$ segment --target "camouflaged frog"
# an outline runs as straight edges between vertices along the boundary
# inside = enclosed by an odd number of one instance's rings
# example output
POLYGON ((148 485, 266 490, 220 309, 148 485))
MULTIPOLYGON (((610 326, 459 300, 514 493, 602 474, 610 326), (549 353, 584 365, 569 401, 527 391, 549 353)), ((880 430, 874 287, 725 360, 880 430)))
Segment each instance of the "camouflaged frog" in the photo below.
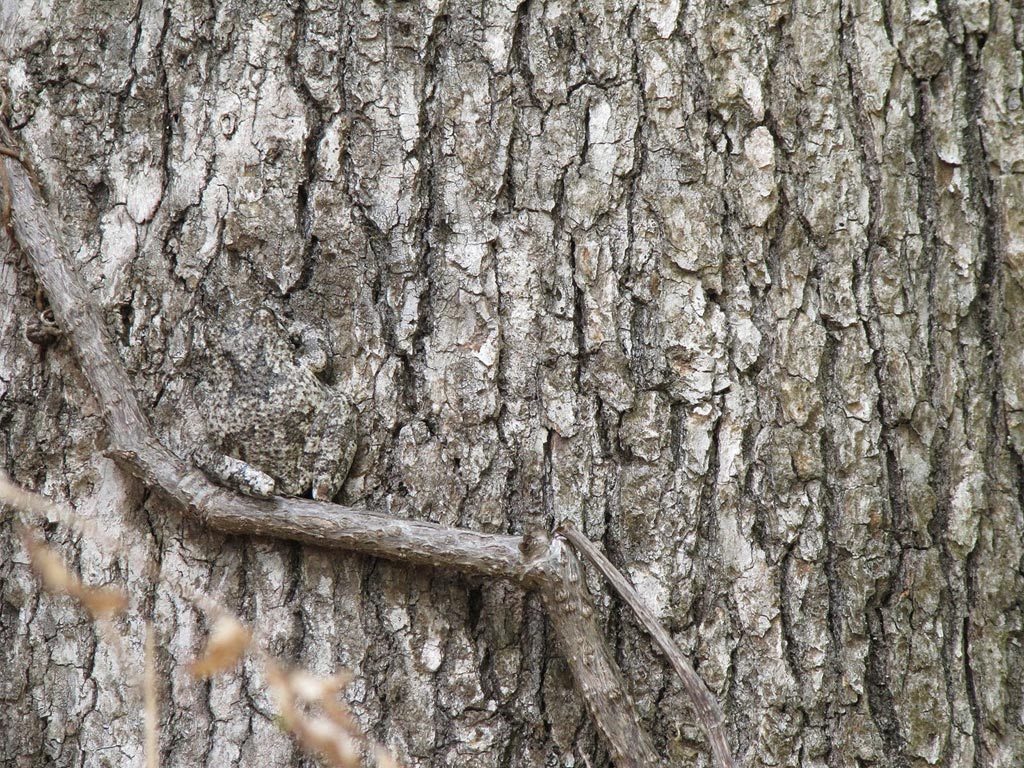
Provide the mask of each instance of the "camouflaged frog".
POLYGON ((313 329, 297 327, 285 334, 271 310, 235 307, 207 331, 208 367, 196 390, 197 407, 205 422, 207 441, 195 452, 197 464, 220 482, 248 494, 265 497, 276 495, 302 496, 312 491, 312 498, 329 501, 337 494, 346 479, 356 447, 356 427, 353 409, 347 398, 326 385, 316 376, 327 367, 328 358, 321 338, 313 329))

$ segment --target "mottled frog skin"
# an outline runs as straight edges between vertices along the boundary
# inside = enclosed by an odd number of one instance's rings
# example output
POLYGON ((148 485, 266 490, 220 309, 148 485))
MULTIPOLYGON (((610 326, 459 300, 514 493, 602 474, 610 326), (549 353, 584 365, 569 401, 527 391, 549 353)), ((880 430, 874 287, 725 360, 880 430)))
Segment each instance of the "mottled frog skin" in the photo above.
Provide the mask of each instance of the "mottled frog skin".
POLYGON ((207 441, 195 452, 198 465, 220 482, 248 494, 264 497, 276 495, 303 496, 311 492, 314 499, 330 500, 340 491, 350 467, 357 441, 354 411, 347 397, 324 384, 317 376, 327 366, 326 348, 313 330, 294 328, 290 339, 269 309, 234 307, 222 317, 213 319, 206 335, 208 353, 207 364, 196 390, 197 407, 205 422, 207 441))

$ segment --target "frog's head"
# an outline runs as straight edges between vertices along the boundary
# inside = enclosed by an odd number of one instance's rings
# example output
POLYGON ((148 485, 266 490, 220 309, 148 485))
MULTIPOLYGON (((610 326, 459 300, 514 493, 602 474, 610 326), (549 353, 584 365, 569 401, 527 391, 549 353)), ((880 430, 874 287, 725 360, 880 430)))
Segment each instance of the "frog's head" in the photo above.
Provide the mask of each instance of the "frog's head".
POLYGON ((280 324, 272 311, 264 307, 253 308, 243 305, 234 305, 218 317, 211 318, 205 330, 206 346, 213 355, 242 363, 250 362, 256 357, 266 354, 268 345, 272 346, 280 342, 282 332, 280 324))

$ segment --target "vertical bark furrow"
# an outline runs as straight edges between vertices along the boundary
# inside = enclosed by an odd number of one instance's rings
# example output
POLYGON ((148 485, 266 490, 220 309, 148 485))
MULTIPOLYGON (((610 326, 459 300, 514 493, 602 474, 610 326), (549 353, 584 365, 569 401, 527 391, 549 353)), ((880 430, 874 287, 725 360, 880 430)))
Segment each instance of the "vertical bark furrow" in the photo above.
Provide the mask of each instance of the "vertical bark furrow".
MULTIPOLYGON (((359 414, 359 451, 340 498, 398 516, 508 534, 563 517, 606 546, 722 702, 744 765, 1016 766, 1024 755, 1021 614, 1024 482, 1024 149, 1024 17, 1014 3, 821 1, 733 6, 629 2, 413 3, 114 3, 21 3, 3 19, 0 67, 11 95, 10 114, 62 219, 60 225, 148 414, 170 448, 185 459, 196 446, 194 391, 203 338, 230 302, 257 304, 322 331, 332 360, 323 380, 348 394, 359 414)), ((354 709, 403 760, 415 765, 607 764, 537 604, 498 587, 275 543, 234 540, 184 522, 95 452, 101 429, 64 343, 39 351, 24 335, 38 314, 31 277, 11 261, 0 266, 0 462, 18 480, 66 497, 133 545, 115 569, 85 542, 53 534, 89 575, 122 577, 154 606, 169 706, 163 739, 166 765, 291 765, 297 754, 274 725, 260 680, 244 674, 197 690, 183 672, 204 620, 139 564, 204 584, 265 630, 274 647, 322 672, 339 662, 355 670, 354 709)), ((0 762, 98 765, 112 739, 130 763, 141 743, 116 687, 117 661, 81 629, 72 610, 38 594, 6 522, 0 530, 0 644, 11 650, 0 688, 13 728, 0 729, 0 762)), ((661 756, 688 765, 706 750, 678 684, 594 578, 603 624, 661 756)))

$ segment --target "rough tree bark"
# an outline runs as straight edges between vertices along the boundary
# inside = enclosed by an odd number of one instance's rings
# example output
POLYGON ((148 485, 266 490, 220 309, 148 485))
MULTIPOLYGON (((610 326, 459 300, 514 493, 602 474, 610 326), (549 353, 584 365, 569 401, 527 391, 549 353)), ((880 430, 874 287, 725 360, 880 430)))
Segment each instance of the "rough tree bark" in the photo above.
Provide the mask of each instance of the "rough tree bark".
MULTIPOLYGON (((1013 2, 784 2, 760 5, 537 3, 132 3, 94 1, 4 6, 0 50, 11 116, 144 405, 168 448, 189 458, 198 330, 216 320, 225 294, 318 327, 334 353, 330 379, 358 408, 361 446, 339 501, 391 514, 496 533, 570 519, 624 568, 721 701, 743 765, 1015 766, 1024 761, 1024 665, 1021 651, 1024 415, 1024 12, 1013 2)), ((33 274, 5 240, 0 275, 0 461, 15 480, 68 502, 124 542, 117 559, 63 528, 48 533, 90 581, 126 584, 138 608, 156 618, 163 705, 162 754, 165 766, 291 765, 303 759, 277 726, 263 685, 251 668, 203 687, 189 679, 185 664, 200 644, 206 619, 167 582, 195 584, 256 625, 275 653, 316 670, 353 669, 352 705, 370 732, 410 765, 603 765, 608 758, 556 652, 539 601, 508 585, 266 539, 212 534, 104 458, 105 434, 92 394, 65 342, 40 350, 24 336, 37 311, 33 274)), ((6 515, 0 522, 0 763, 29 766, 141 764, 142 715, 124 683, 122 663, 73 605, 41 595, 6 515)), ((604 624, 657 746, 673 764, 707 765, 707 749, 677 681, 643 632, 594 576, 604 624)))

